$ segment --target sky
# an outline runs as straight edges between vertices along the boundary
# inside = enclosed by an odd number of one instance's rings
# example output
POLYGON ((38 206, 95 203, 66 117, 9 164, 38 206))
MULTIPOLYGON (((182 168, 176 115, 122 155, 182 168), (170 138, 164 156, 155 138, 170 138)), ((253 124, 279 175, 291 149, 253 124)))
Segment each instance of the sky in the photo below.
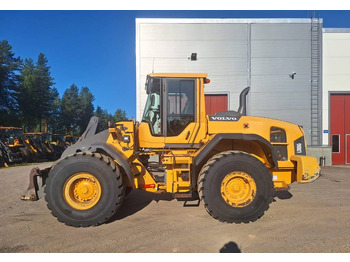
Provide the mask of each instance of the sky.
POLYGON ((314 15, 323 19, 323 28, 350 28, 350 11, 340 10, 322 10, 318 11, 298 10, 294 11, 290 10, 239 10, 135 10, 10 10, 0 10, 0 40, 8 40, 16 57, 31 58, 36 61, 39 53, 44 53, 48 60, 48 64, 51 68, 51 73, 61 98, 66 88, 70 87, 73 83, 79 87, 88 87, 95 97, 94 106, 99 106, 113 114, 119 108, 126 111, 128 117, 132 118, 136 117, 135 24, 135 18, 309 18, 314 15))

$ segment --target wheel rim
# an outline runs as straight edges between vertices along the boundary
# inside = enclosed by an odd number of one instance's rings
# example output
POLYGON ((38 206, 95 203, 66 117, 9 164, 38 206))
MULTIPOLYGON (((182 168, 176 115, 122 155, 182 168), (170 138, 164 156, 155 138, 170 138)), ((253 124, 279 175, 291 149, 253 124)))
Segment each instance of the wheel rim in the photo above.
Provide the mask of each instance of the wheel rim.
POLYGON ((64 197, 66 202, 72 207, 76 209, 83 210, 89 209, 96 205, 100 199, 101 195, 101 185, 96 177, 88 173, 76 173, 71 176, 66 182, 63 188, 64 197))
POLYGON ((232 172, 226 175, 223 180, 221 184, 221 193, 222 197, 226 203, 234 207, 244 207, 248 205, 252 202, 255 197, 256 193, 256 184, 253 178, 248 174, 244 172, 240 171, 235 171, 237 172, 232 172))

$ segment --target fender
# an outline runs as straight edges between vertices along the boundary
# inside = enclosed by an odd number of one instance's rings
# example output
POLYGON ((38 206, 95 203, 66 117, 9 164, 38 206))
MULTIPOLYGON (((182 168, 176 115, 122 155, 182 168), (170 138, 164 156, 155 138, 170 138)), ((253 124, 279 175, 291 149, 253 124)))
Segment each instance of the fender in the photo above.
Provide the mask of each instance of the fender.
POLYGON ((134 181, 134 177, 130 166, 127 160, 119 150, 113 147, 112 147, 105 143, 98 142, 98 143, 91 144, 88 151, 92 152, 94 153, 99 151, 103 151, 108 155, 118 162, 118 163, 124 171, 133 189, 134 187, 135 189, 134 181))
POLYGON ((278 164, 276 155, 270 142, 264 138, 258 135, 254 134, 245 134, 237 133, 239 134, 231 133, 220 133, 222 134, 218 134, 211 140, 209 142, 199 153, 195 158, 194 161, 194 165, 197 166, 201 163, 204 159, 214 148, 221 140, 226 139, 232 140, 236 140, 255 141, 263 145, 262 148, 266 155, 269 161, 272 166, 278 169, 278 164))
POLYGON ((125 173, 129 181, 132 188, 135 188, 133 176, 130 165, 128 163, 127 159, 124 158, 122 153, 118 150, 110 146, 105 143, 110 135, 109 130, 107 129, 96 134, 97 128, 98 130, 99 118, 97 117, 92 117, 86 129, 82 135, 76 143, 68 147, 62 154, 60 159, 62 159, 69 155, 79 152, 89 151, 94 153, 98 151, 102 151, 117 161, 125 173))

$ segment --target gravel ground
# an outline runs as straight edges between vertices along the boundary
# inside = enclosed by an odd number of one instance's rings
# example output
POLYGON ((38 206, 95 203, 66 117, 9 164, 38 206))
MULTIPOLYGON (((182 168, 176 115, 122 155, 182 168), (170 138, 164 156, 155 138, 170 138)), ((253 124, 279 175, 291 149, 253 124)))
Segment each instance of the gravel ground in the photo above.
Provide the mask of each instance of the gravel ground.
MULTIPOLYGON (((69 227, 57 221, 48 210, 44 199, 34 202, 21 201, 20 196, 28 186, 28 175, 34 165, 0 169, 0 236, 0 253, 98 253, 208 253, 231 252, 254 253, 350 253, 350 167, 322 167, 323 176, 311 184, 292 184, 290 191, 277 193, 274 201, 263 217, 254 223, 244 224, 226 224, 213 219, 205 210, 202 204, 198 207, 184 207, 182 202, 172 199, 165 195, 159 195, 135 190, 128 195, 118 213, 107 223, 97 227, 83 228, 69 227)), ((35 166, 42 168, 48 167, 52 163, 42 163, 35 166)))

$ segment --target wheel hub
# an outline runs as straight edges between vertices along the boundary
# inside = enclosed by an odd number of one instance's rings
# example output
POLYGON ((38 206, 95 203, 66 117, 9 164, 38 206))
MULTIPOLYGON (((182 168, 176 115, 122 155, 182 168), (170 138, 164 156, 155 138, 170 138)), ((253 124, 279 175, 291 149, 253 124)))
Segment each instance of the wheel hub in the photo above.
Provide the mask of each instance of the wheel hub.
POLYGON ((99 200, 101 196, 101 187, 99 182, 96 177, 88 173, 76 173, 69 178, 66 182, 63 189, 64 197, 67 203, 72 207, 76 209, 83 210, 89 209, 96 205, 99 200))
POLYGON ((225 202, 234 207, 244 207, 248 205, 252 202, 255 197, 256 193, 256 185, 254 179, 248 174, 244 172, 240 171, 236 171, 230 173, 225 176, 221 184, 221 193, 222 197, 225 201, 225 202))

